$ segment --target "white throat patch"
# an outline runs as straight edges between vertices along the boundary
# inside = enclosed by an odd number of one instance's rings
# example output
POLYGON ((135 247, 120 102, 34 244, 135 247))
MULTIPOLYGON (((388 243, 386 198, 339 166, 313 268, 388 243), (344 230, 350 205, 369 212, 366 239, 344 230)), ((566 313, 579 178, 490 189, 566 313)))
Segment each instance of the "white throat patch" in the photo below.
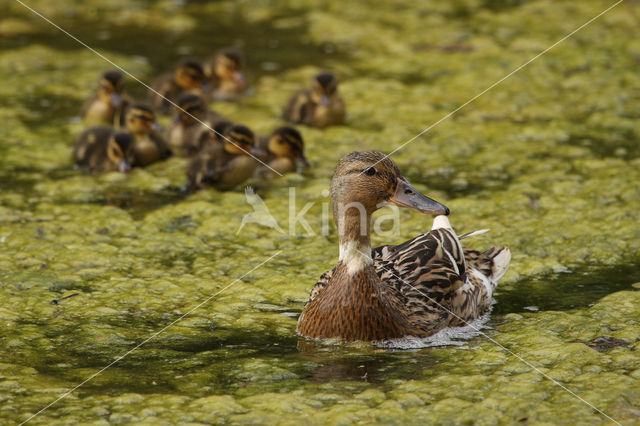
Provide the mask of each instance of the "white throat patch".
POLYGON ((346 265, 348 273, 352 275, 361 270, 367 265, 373 264, 373 260, 371 257, 371 246, 361 246, 358 241, 350 241, 344 244, 340 244, 339 249, 339 261, 343 262, 346 265))

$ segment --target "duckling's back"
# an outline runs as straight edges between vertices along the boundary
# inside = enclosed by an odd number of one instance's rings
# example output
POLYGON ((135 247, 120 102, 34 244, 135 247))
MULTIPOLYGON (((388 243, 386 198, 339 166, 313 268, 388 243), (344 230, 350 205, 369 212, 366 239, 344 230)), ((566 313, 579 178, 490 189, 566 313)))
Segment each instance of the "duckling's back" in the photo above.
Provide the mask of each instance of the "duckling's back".
POLYGON ((83 170, 102 171, 109 168, 106 150, 110 138, 113 132, 112 128, 104 126, 89 128, 79 135, 74 144, 73 155, 75 164, 83 170))

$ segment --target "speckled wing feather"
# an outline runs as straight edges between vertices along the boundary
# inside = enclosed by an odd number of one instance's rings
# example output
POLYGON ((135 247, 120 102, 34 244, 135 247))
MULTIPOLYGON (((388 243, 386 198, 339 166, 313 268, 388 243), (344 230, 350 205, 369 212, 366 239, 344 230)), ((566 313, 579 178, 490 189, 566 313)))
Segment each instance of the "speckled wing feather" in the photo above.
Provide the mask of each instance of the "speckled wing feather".
POLYGON ((410 321, 417 328, 423 330, 438 330, 447 326, 450 321, 450 314, 456 290, 463 286, 466 273, 463 253, 454 233, 445 229, 436 229, 401 244, 377 247, 372 251, 377 273, 383 282, 394 286, 406 299, 406 305, 410 321))

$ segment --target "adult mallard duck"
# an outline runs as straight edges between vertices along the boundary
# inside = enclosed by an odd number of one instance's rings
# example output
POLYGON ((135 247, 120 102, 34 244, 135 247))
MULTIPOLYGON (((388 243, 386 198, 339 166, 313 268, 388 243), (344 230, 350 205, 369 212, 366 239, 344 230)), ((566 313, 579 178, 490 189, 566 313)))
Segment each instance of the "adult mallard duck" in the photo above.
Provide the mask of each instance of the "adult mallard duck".
POLYGON ((215 124, 225 120, 223 116, 215 112, 208 109, 205 100, 199 95, 190 93, 186 93, 179 96, 176 102, 178 106, 175 117, 168 131, 168 142, 172 147, 184 152, 188 156, 194 155, 199 151, 204 139, 208 139, 210 130, 215 124))
POLYGON ((197 190, 204 184, 208 184, 222 190, 230 189, 249 179, 254 173, 258 163, 253 156, 262 152, 255 147, 255 135, 248 127, 238 124, 229 125, 223 134, 223 143, 212 143, 201 150, 191 161, 188 166, 187 173, 191 190, 197 190))
POLYGON ((156 116, 152 109, 146 105, 142 104, 136 104, 128 108, 125 117, 125 125, 127 130, 133 134, 134 138, 134 143, 132 148, 133 160, 133 166, 140 167, 144 167, 158 161, 164 160, 172 155, 167 143, 159 132, 161 129, 156 121, 156 116))
POLYGON ((171 102, 176 102, 178 97, 183 93, 195 93, 203 96, 209 89, 205 81, 204 71, 200 63, 193 61, 185 61, 180 63, 173 73, 167 74, 161 77, 154 83, 153 87, 155 91, 150 93, 150 100, 152 107, 156 110, 166 114, 170 112, 171 108, 171 102))
POLYGON ((312 89, 302 91, 293 96, 285 107, 283 114, 283 118, 295 124, 304 124, 313 127, 323 128, 332 125, 343 124, 345 116, 345 105, 337 90, 337 79, 333 74, 327 73, 321 73, 314 77, 312 89))
POLYGON ((288 126, 284 126, 275 130, 271 135, 259 137, 256 145, 267 154, 261 158, 269 167, 262 165, 257 168, 256 173, 256 177, 265 178, 271 178, 279 176, 275 171, 284 174, 294 172, 299 172, 302 167, 309 167, 309 164, 304 154, 304 142, 301 134, 295 128, 288 126))
POLYGON ((77 138, 74 145, 73 154, 76 166, 86 171, 95 172, 109 172, 114 171, 129 172, 131 168, 131 153, 134 139, 132 134, 126 131, 117 131, 112 128, 100 126, 91 128, 86 130, 77 138))
POLYGON ((334 219, 338 227, 340 249, 339 262, 333 270, 324 274, 316 285, 298 321, 297 331, 304 336, 314 338, 340 338, 346 341, 378 341, 406 336, 427 337, 449 326, 464 325, 489 309, 493 290, 498 280, 508 269, 510 253, 508 248, 493 248, 483 253, 468 250, 466 257, 459 240, 448 221, 448 208, 416 191, 402 175, 393 161, 381 153, 373 152, 354 152, 342 158, 338 165, 331 183, 331 194, 334 219), (370 247, 370 219, 373 212, 386 203, 390 203, 437 215, 432 230, 402 244, 378 247, 372 251, 370 247))
POLYGON ((247 81, 243 73, 244 63, 243 55, 237 51, 230 48, 219 53, 213 60, 205 62, 204 67, 205 75, 212 89, 213 98, 217 100, 232 100, 240 96, 247 91, 248 87, 247 81))
POLYGON ((118 71, 107 71, 101 75, 98 87, 94 94, 86 101, 82 111, 82 116, 85 121, 119 126, 122 119, 122 114, 128 103, 128 97, 124 91, 124 87, 123 82, 124 78, 122 73, 118 71))

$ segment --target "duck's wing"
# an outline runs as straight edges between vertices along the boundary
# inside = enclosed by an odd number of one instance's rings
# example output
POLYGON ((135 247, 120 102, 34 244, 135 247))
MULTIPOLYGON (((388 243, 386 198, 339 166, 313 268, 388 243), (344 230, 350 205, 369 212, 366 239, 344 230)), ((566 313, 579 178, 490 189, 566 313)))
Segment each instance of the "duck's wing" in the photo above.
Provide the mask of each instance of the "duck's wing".
POLYGON ((446 229, 436 229, 395 246, 381 246, 373 250, 374 265, 378 274, 384 283, 394 286, 405 299, 405 305, 411 321, 415 328, 429 335, 449 325, 455 292, 464 285, 466 270, 463 252, 453 231, 446 229))

